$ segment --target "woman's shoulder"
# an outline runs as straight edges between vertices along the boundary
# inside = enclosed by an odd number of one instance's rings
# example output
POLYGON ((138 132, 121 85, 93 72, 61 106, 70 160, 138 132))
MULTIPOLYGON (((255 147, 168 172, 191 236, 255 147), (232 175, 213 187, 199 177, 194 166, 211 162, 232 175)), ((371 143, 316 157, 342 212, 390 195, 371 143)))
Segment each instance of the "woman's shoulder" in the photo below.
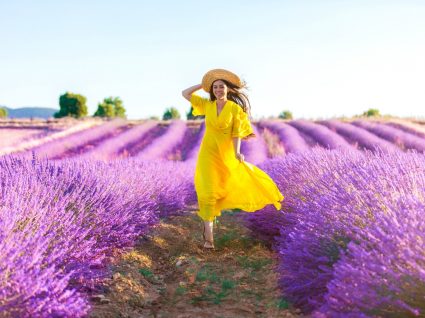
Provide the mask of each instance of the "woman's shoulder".
POLYGON ((230 104, 231 102, 232 107, 232 111, 235 113, 240 112, 238 111, 243 110, 242 106, 238 104, 235 102, 229 100, 230 104))
POLYGON ((190 102, 200 104, 208 105, 213 103, 210 99, 203 96, 198 95, 196 94, 192 94, 190 100, 190 102))

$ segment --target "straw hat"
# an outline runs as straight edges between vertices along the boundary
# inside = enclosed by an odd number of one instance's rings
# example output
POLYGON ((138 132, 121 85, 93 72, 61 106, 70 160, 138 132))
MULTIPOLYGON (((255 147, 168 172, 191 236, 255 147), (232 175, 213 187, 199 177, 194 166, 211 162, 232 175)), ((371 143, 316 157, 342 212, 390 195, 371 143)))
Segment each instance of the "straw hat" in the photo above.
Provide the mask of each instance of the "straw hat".
POLYGON ((209 71, 203 76, 202 81, 202 87, 204 91, 209 92, 212 85, 214 81, 219 80, 225 80, 235 85, 239 88, 243 88, 243 83, 239 77, 235 74, 227 70, 221 69, 214 69, 209 71))

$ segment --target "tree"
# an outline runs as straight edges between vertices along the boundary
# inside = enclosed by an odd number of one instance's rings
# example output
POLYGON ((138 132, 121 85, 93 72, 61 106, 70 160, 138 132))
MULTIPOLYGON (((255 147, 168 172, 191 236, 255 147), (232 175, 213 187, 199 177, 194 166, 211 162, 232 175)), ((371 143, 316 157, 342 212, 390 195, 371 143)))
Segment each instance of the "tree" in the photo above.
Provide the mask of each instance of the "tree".
POLYGON ((6 118, 8 115, 7 109, 5 108, 0 108, 0 118, 6 118))
POLYGON ((171 108, 166 109, 163 115, 163 120, 180 119, 180 115, 179 111, 175 108, 173 107, 169 107, 171 108))
POLYGON ((371 108, 369 109, 362 114, 362 116, 372 117, 379 116, 380 116, 380 113, 378 109, 371 108))
POLYGON ((106 117, 110 118, 115 117, 115 112, 114 105, 109 103, 108 103, 103 102, 98 104, 98 108, 94 114, 94 116, 101 117, 106 117))
POLYGON ((121 99, 118 97, 107 97, 109 98, 104 98, 103 102, 98 104, 98 108, 94 114, 94 116, 105 117, 111 118, 114 117, 120 117, 124 118, 126 117, 125 113, 126 111, 124 107, 123 108, 123 103, 121 99))
POLYGON ((292 112, 288 111, 289 110, 285 110, 281 112, 278 117, 281 119, 293 119, 293 117, 292 112))
POLYGON ((82 95, 67 92, 60 96, 59 101, 60 108, 59 112, 55 113, 54 116, 55 118, 59 118, 68 116, 78 118, 82 117, 87 115, 86 97, 82 95))
POLYGON ((189 111, 186 115, 187 120, 192 120, 196 119, 195 120, 204 118, 206 116, 194 116, 192 112, 193 112, 193 107, 191 106, 189 111))

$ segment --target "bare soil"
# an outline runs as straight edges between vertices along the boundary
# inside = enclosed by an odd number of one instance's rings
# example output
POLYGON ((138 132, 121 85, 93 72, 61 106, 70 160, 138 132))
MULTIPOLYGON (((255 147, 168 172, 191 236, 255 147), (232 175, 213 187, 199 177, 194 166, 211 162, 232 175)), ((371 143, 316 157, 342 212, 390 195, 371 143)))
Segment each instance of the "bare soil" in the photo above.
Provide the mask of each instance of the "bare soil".
POLYGON ((239 216, 240 212, 223 212, 214 228, 215 240, 215 250, 206 250, 202 248, 202 223, 194 211, 189 211, 183 216, 178 216, 165 219, 151 229, 149 233, 142 237, 134 249, 122 255, 114 265, 112 278, 104 282, 102 295, 93 295, 91 299, 92 305, 91 318, 116 317, 152 317, 156 318, 169 317, 177 318, 196 317, 301 317, 298 310, 294 308, 283 298, 277 285, 278 275, 274 269, 277 263, 276 256, 265 244, 251 237, 248 230, 240 223, 239 216))

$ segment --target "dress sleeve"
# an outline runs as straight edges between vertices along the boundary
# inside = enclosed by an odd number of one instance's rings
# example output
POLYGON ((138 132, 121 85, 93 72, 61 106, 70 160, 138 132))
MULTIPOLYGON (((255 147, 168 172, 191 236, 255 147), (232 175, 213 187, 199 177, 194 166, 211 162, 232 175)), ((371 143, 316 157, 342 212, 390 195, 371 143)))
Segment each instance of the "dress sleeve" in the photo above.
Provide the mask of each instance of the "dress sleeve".
POLYGON ((207 101, 208 103, 208 99, 204 98, 194 94, 192 94, 190 100, 191 104, 193 108, 192 114, 195 116, 205 115, 206 107, 207 101))
POLYGON ((232 135, 235 139, 235 137, 244 138, 248 136, 253 134, 253 129, 249 120, 248 116, 238 104, 235 109, 237 109, 235 113, 236 113, 233 120, 232 135))

